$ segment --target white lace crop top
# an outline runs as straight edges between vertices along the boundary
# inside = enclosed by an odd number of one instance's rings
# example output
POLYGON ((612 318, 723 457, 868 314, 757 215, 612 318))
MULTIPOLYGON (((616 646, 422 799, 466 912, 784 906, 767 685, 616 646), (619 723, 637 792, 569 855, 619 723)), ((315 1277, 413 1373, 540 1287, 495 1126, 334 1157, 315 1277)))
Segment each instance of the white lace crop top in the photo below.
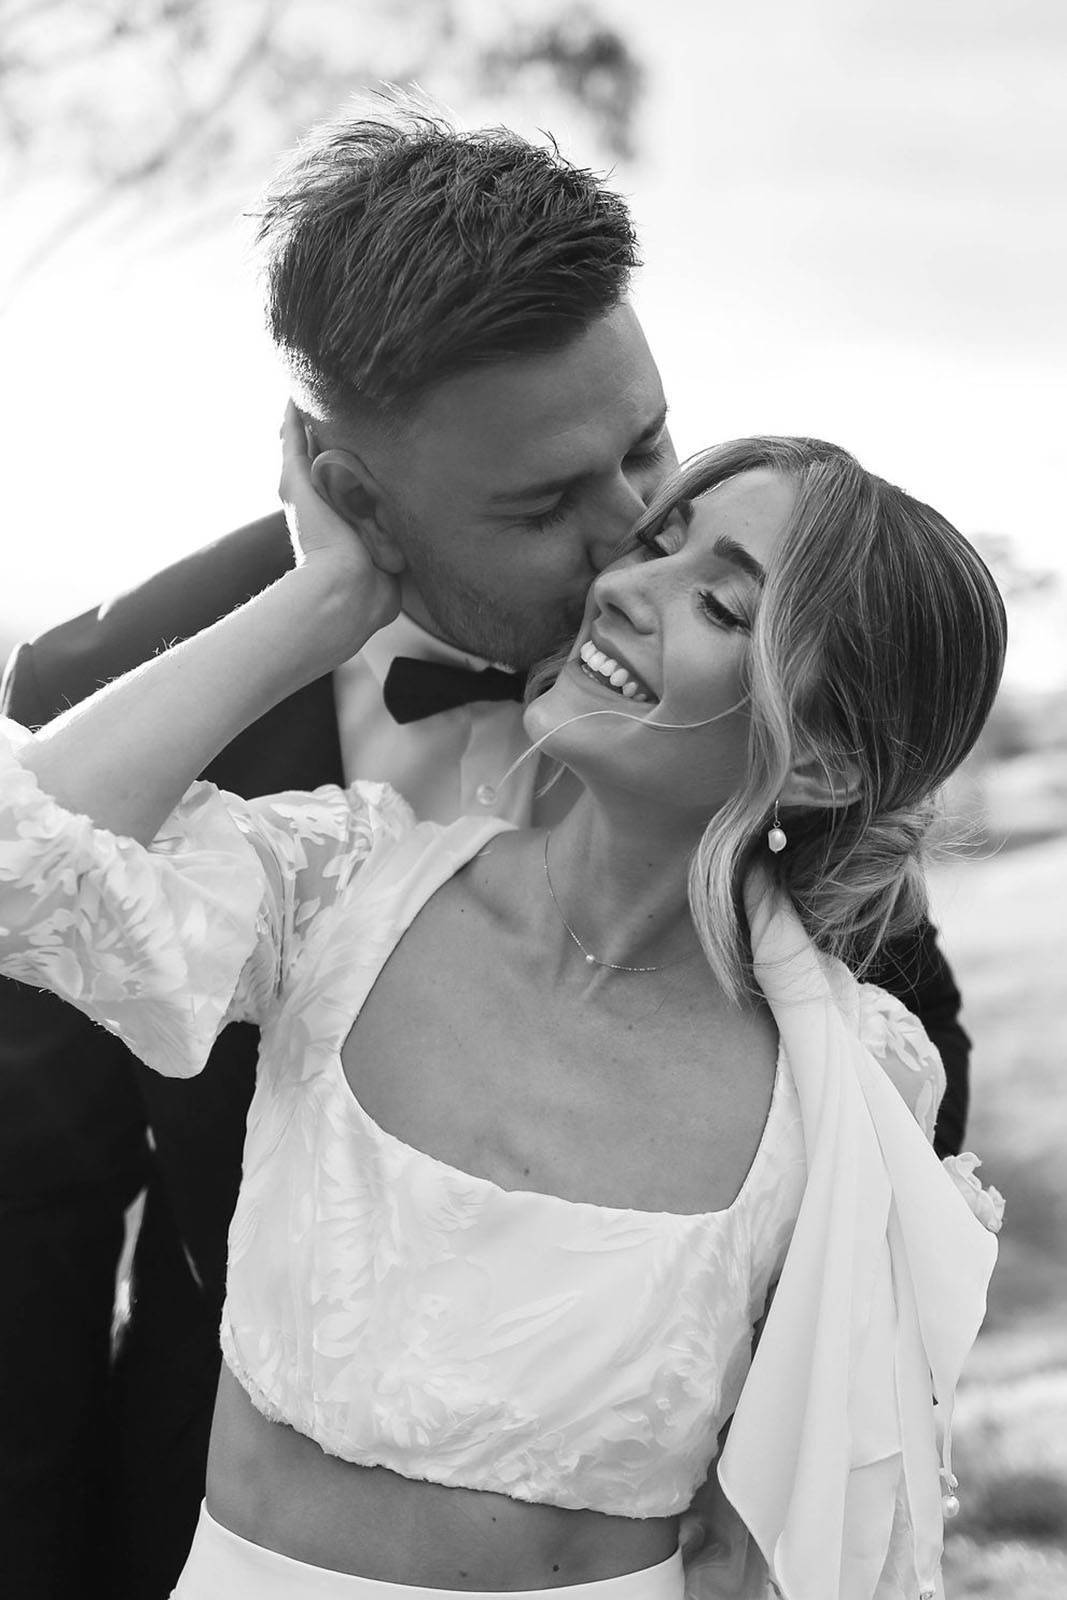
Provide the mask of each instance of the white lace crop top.
MULTIPOLYGON (((614 1209, 498 1187, 413 1149, 375 1124, 357 1102, 341 1068, 341 1046, 388 956, 425 901, 505 823, 466 818, 448 827, 416 823, 407 805, 383 784, 366 784, 246 802, 196 784, 148 851, 61 810, 10 753, 0 760, 0 968, 12 977, 50 988, 122 1038, 152 1068, 177 1077, 197 1073, 226 1020, 253 1019, 263 1034, 257 1084, 248 1119, 242 1186, 230 1233, 228 1287, 221 1336, 225 1360, 261 1412, 297 1428, 334 1456, 437 1482, 636 1518, 682 1513, 705 1477, 750 1369, 753 1333, 788 1249, 806 1183, 805 1140, 788 1050, 781 1049, 768 1120, 748 1177, 729 1209, 693 1216, 614 1209)), ((888 994, 862 986, 860 1032, 930 1137, 944 1076, 921 1026, 888 994)), ((4 724, 14 746, 25 735, 4 724)))

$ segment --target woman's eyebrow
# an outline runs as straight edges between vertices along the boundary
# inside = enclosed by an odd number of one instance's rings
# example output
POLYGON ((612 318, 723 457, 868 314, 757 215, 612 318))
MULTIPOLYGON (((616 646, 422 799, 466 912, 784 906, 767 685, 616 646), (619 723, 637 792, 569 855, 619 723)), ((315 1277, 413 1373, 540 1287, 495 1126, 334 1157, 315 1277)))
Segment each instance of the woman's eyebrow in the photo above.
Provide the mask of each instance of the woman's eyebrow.
POLYGON ((727 535, 722 535, 716 541, 713 547, 713 553, 722 559, 740 568, 760 586, 764 584, 766 576, 765 570, 758 560, 737 541, 727 535))

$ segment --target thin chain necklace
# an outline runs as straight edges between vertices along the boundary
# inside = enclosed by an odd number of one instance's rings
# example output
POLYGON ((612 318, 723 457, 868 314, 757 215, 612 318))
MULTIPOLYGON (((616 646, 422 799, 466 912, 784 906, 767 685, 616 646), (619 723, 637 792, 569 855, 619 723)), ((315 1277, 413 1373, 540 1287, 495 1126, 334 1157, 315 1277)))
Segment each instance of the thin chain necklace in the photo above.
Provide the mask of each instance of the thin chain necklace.
POLYGON ((602 960, 589 952, 565 917, 551 880, 548 857, 550 833, 545 833, 544 868, 548 890, 563 927, 588 964, 598 967, 628 974, 652 973, 664 970, 692 958, 687 955, 674 961, 654 966, 630 966, 602 960))

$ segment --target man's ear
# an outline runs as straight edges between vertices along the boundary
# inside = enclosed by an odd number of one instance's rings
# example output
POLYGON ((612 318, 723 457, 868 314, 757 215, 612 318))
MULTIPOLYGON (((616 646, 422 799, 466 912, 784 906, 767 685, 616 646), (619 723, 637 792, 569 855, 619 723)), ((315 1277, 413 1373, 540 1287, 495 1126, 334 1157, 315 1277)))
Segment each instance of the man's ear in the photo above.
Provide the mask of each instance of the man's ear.
POLYGON ((393 574, 401 574, 407 565, 404 554, 389 530, 385 494, 378 481, 362 459, 355 452, 330 448, 314 456, 311 467, 312 482, 316 490, 357 533, 365 544, 376 567, 393 574))
POLYGON ((849 805, 859 797, 861 790, 861 775, 858 763, 846 757, 833 767, 819 757, 806 756, 795 761, 783 785, 779 798, 781 805, 801 807, 807 809, 836 809, 849 805))

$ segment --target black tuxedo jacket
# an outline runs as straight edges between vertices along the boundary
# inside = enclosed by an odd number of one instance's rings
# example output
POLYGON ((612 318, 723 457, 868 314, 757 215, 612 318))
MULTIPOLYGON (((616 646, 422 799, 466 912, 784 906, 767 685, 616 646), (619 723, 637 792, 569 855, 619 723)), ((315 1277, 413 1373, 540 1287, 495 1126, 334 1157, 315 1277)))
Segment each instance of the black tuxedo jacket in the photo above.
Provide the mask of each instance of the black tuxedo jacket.
MULTIPOLYGON (((228 1027, 203 1074, 189 1081, 169 1081, 136 1062, 115 1039, 51 996, 9 980, 0 980, 0 1196, 40 1199, 85 1185, 103 1184, 142 1159, 146 1118, 152 1130, 155 1159, 188 1253, 211 1302, 221 1301, 225 1268, 225 1235, 239 1180, 244 1121, 252 1090, 257 1034, 245 1024, 228 1027)), ((7 665, 0 702, 5 713, 26 726, 35 727, 179 639, 190 636, 271 584, 292 561, 284 519, 279 514, 252 524, 197 552, 116 599, 16 649, 7 665)), ((226 747, 203 776, 246 797, 344 780, 331 679, 326 676, 281 703, 226 747)))
MULTIPOLYGON (((212 1302, 221 1300, 225 1270, 226 1230, 236 1196, 245 1116, 252 1089, 256 1042, 255 1030, 241 1024, 226 1029, 201 1077, 171 1082, 133 1061, 113 1038, 46 994, 0 979, 0 1194, 40 1197, 104 1179, 135 1156, 147 1118, 153 1133, 156 1161, 189 1256, 212 1302)), ((7 667, 1 702, 6 713, 27 726, 39 725, 173 642, 199 631, 275 580, 292 560, 281 514, 257 521, 196 552, 127 593, 17 649, 7 667)), ((245 731, 214 760, 203 776, 244 797, 344 780, 331 680, 328 676, 290 697, 245 731)), ((949 1083, 937 1130, 940 1153, 959 1150, 966 1112, 969 1041, 958 1023, 959 995, 932 928, 926 924, 916 938, 888 950, 872 978, 899 996, 922 1020, 943 1054, 949 1083)))

